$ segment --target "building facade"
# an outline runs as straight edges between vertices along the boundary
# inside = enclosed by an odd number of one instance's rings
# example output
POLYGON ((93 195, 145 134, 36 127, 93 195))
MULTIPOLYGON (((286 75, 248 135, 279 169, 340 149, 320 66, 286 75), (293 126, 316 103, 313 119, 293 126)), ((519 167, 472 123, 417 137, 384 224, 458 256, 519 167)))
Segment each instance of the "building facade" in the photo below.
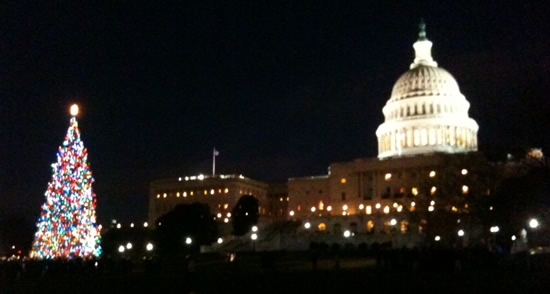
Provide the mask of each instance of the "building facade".
MULTIPOLYGON (((398 234, 421 234, 425 231, 427 219, 426 214, 439 209, 461 213, 467 212, 468 203, 459 200, 472 192, 473 171, 478 169, 468 166, 473 160, 467 160, 467 156, 477 157, 477 123, 468 116, 469 103, 460 91, 458 84, 451 74, 438 66, 431 56, 432 43, 426 38, 425 25, 421 23, 418 41, 414 44, 415 58, 408 71, 399 77, 393 88, 391 96, 382 110, 385 120, 376 131, 379 152, 377 158, 362 158, 347 162, 341 162, 330 164, 327 175, 288 179, 289 202, 288 207, 288 218, 302 221, 308 224, 303 229, 339 234, 345 232, 370 234, 374 236, 398 234), (436 199, 443 196, 449 199, 440 201, 436 199), (449 187, 450 177, 455 187, 449 187)), ((476 183, 475 193, 485 194, 491 192, 476 183)))
POLYGON ((169 212, 178 204, 190 204, 194 202, 198 202, 206 204, 210 207, 210 211, 219 223, 229 223, 231 218, 231 211, 242 195, 251 195, 257 198, 259 202, 259 212, 260 216, 269 214, 268 189, 268 184, 248 178, 241 175, 217 175, 213 176, 205 175, 198 175, 196 176, 190 176, 157 180, 150 183, 149 194, 149 205, 148 220, 150 224, 156 224, 156 220, 161 216, 169 212))

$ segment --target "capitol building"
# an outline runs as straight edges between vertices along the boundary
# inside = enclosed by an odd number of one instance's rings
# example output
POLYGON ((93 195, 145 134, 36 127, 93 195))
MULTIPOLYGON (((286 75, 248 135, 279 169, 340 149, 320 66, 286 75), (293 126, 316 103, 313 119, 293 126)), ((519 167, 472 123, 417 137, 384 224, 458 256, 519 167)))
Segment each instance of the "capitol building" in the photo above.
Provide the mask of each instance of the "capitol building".
POLYGON ((482 194, 491 194, 490 187, 481 187, 472 180, 475 172, 469 165, 472 161, 467 158, 481 156, 477 151, 477 142, 478 123, 468 115, 469 105, 456 80, 448 71, 440 67, 431 54, 432 42, 427 38, 425 24, 421 23, 418 39, 413 45, 415 57, 408 70, 399 77, 393 87, 391 95, 382 110, 385 120, 377 129, 378 149, 378 158, 360 158, 347 162, 330 163, 327 174, 288 179, 288 218, 303 223, 301 231, 318 232, 312 237, 327 241, 328 236, 363 236, 362 242, 400 242, 404 245, 422 242, 429 224, 430 214, 441 210, 456 214, 458 224, 461 216, 469 211, 466 196, 471 193, 482 194))
MULTIPOLYGON (((378 142, 378 156, 373 158, 360 158, 347 162, 331 163, 326 174, 288 179, 285 189, 272 189, 271 185, 240 176, 189 177, 152 182, 150 191, 149 221, 153 222, 178 204, 199 201, 208 203, 220 225, 228 224, 231 220, 229 211, 242 195, 253 195, 259 199, 260 226, 266 229, 277 221, 290 221, 295 224, 292 236, 284 238, 273 233, 273 240, 258 240, 258 247, 263 241, 266 249, 305 248, 312 242, 341 242, 343 236, 356 243, 391 243, 398 246, 415 246, 426 241, 427 237, 449 242, 441 231, 445 229, 449 235, 456 235, 457 230, 463 232, 462 240, 475 239, 476 229, 467 226, 466 217, 470 212, 470 200, 491 194, 494 187, 487 181, 481 180, 484 158, 478 151, 478 124, 468 113, 470 105, 452 74, 440 67, 431 54, 432 42, 427 38, 425 24, 421 23, 417 41, 413 45, 415 57, 408 69, 396 81, 388 101, 382 110, 385 119, 375 132, 378 142), (454 219, 451 227, 434 217, 439 211, 454 219)), ((272 232, 283 231, 275 227, 272 232)))

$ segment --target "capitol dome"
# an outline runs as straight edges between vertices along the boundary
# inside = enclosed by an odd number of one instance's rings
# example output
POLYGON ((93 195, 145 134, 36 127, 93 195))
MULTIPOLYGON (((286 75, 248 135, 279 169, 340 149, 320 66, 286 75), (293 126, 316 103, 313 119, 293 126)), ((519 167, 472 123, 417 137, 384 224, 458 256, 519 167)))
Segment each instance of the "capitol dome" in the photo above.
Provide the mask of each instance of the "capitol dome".
POLYGON ((425 25, 421 22, 418 42, 414 42, 415 58, 408 71, 401 75, 393 87, 391 97, 382 110, 386 120, 376 131, 379 149, 379 158, 384 158, 440 152, 449 153, 477 151, 477 132, 479 127, 475 121, 468 116, 469 103, 461 92, 455 78, 446 70, 437 66, 431 55, 432 43, 426 38, 425 25))

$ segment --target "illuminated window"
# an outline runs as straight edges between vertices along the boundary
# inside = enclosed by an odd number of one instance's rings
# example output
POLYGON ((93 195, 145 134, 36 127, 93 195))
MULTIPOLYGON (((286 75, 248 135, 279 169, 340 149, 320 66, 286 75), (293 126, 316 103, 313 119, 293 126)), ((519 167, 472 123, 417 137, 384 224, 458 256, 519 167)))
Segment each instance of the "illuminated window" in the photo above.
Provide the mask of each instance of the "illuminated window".
POLYGON ((428 132, 428 141, 429 145, 433 145, 436 144, 436 130, 434 128, 430 128, 428 132))
POLYGON ((400 226, 400 230, 402 233, 406 233, 408 230, 409 225, 408 221, 404 220, 402 222, 401 220, 400 226))
POLYGON ((225 203, 223 207, 225 208, 223 209, 228 209, 228 203, 225 203))
POLYGON ((321 231, 325 231, 326 229, 326 224, 324 223, 320 223, 318 226, 318 230, 321 231))
POLYGON ((298 211, 301 211, 301 205, 298 205, 297 208, 298 211))
POLYGON ((176 195, 178 197, 180 197, 180 192, 177 192, 176 195))
POLYGON ((208 191, 206 190, 204 190, 204 195, 207 195, 208 193, 208 191))
POLYGON ((160 198, 160 194, 157 194, 157 198, 160 198))
POLYGON ((187 197, 187 193, 185 190, 183 193, 183 197, 187 197))
POLYGON ((366 214, 368 215, 372 214, 372 207, 371 205, 367 205, 365 209, 366 214))
POLYGON ((390 207, 389 206, 385 206, 383 210, 383 211, 385 214, 389 214, 390 210, 390 207))
POLYGON ((392 174, 390 173, 386 173, 385 176, 385 180, 387 181, 391 180, 392 174))
POLYGON ((432 186, 431 190, 430 191, 431 195, 434 195, 437 189, 435 186, 432 186))
POLYGON ((374 228, 374 222, 371 220, 369 220, 368 222, 367 220, 366 227, 367 232, 372 232, 374 228))
POLYGON ((420 144, 423 146, 427 145, 428 143, 428 136, 427 131, 424 127, 422 130, 421 128, 420 135, 421 137, 420 142, 421 140, 420 144))
POLYGON ((210 194, 213 195, 215 194, 215 190, 213 189, 211 189, 210 194))
POLYGON ((222 189, 220 189, 222 188, 218 189, 218 194, 221 194, 222 193, 222 189))
POLYGON ((225 187, 224 192, 226 195, 229 191, 229 189, 227 188, 226 189, 225 187))
POLYGON ((341 178, 341 183, 344 184, 347 182, 346 178, 341 178))
POLYGON ((193 196, 194 195, 194 191, 191 191, 190 194, 190 196, 193 196))
POLYGON ((436 172, 432 170, 431 172, 430 170, 429 177, 431 177, 432 178, 436 176, 436 172))
POLYGON ((416 210, 416 203, 415 202, 411 202, 410 209, 409 209, 411 212, 416 210))
POLYGON ((467 194, 469 191, 469 187, 467 185, 463 185, 462 188, 462 192, 463 194, 467 194))
POLYGON ((319 201, 319 202, 318 206, 319 210, 323 210, 324 209, 324 205, 323 201, 319 201))
POLYGON ((411 189, 411 193, 415 196, 418 195, 418 188, 414 187, 411 189))
POLYGON ((164 193, 163 196, 163 198, 166 198, 167 197, 167 193, 164 193))

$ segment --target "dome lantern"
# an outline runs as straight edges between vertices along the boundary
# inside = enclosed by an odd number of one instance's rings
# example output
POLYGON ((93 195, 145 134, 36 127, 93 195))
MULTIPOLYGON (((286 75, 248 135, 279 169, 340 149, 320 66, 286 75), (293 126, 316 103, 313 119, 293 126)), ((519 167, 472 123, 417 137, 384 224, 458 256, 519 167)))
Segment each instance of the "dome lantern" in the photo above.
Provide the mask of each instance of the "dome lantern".
POLYGON ((437 67, 437 62, 434 61, 431 55, 432 42, 427 39, 426 34, 426 25, 422 19, 419 25, 419 36, 418 41, 414 43, 413 47, 415 51, 415 57, 414 62, 410 66, 411 70, 412 69, 420 65, 423 65, 437 67))

